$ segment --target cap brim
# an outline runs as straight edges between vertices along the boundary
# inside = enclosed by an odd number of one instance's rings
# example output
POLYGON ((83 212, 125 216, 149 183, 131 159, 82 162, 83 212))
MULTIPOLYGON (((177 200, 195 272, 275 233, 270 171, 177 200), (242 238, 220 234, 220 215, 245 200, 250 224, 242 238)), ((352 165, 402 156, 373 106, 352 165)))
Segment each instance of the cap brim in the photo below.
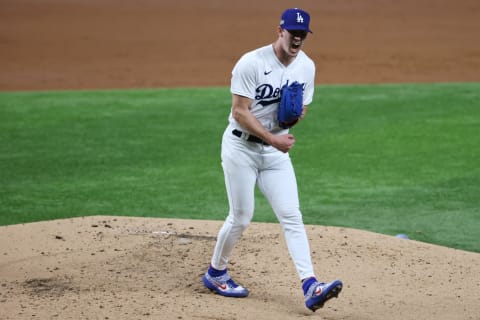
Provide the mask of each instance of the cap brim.
POLYGON ((305 29, 293 28, 284 27, 280 26, 284 29, 290 31, 306 31, 310 33, 312 33, 314 32, 309 29, 305 29))
POLYGON ((287 30, 298 31, 306 31, 312 33, 313 33, 313 31, 309 29, 304 29, 300 28, 299 30, 298 26, 291 27, 289 28, 288 26, 284 26, 280 25, 280 28, 287 30))

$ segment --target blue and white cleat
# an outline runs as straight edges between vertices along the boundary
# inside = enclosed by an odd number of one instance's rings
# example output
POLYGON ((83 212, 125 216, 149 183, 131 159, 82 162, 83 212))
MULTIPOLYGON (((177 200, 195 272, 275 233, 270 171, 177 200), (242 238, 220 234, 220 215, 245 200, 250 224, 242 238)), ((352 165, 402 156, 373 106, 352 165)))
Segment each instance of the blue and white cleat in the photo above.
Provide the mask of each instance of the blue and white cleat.
POLYGON ((305 295, 305 301, 306 307, 314 312, 318 309, 322 308, 325 302, 326 302, 332 298, 337 298, 342 289, 343 285, 340 280, 336 280, 329 283, 325 283, 315 282, 311 284, 307 291, 305 295))
POLYGON ((228 272, 221 276, 217 277, 213 277, 207 272, 202 278, 204 285, 209 289, 223 296, 228 297, 235 297, 239 298, 248 296, 249 292, 247 289, 235 283, 231 278, 228 273, 228 272))

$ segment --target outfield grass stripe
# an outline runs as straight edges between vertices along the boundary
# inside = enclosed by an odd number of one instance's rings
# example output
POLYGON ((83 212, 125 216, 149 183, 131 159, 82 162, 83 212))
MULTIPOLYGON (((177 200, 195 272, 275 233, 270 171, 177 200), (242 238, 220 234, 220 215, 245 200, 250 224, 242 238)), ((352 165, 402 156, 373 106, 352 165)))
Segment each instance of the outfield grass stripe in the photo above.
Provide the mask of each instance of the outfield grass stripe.
MULTIPOLYGON (((206 219, 223 219, 228 211, 220 159, 220 142, 230 109, 231 100, 228 88, 182 89, 0 93, 0 225, 59 218, 103 214, 206 219)), ((297 143, 291 153, 296 169, 305 223, 354 227, 390 234, 405 233, 414 239, 480 252, 477 236, 480 225, 480 147, 480 83, 475 83, 354 86, 318 86, 306 120, 293 130, 297 143)), ((271 208, 257 191, 255 221, 276 221, 271 208)))

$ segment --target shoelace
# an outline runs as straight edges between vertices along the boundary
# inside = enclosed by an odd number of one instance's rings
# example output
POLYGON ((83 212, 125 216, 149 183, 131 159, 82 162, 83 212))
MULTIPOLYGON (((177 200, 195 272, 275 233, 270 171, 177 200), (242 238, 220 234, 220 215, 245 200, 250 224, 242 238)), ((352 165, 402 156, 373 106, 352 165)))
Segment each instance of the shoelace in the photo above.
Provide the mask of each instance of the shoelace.
POLYGON ((231 287, 233 288, 237 288, 239 286, 232 280, 234 279, 229 278, 231 279, 227 280, 227 284, 231 287))

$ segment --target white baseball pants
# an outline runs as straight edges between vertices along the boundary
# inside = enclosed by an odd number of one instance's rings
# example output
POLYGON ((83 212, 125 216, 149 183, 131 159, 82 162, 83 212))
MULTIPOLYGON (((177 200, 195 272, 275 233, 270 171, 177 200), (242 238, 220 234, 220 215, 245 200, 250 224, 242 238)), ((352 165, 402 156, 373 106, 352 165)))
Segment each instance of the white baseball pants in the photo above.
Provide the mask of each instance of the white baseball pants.
POLYGON ((233 127, 228 126, 223 136, 221 157, 230 209, 228 216, 218 234, 217 241, 211 263, 215 269, 222 270, 227 267, 228 261, 234 247, 251 221, 254 213, 254 190, 256 184, 268 201, 282 226, 288 249, 300 279, 303 279, 314 276, 313 267, 311 262, 310 249, 301 213, 299 207, 299 202, 296 178, 289 155, 281 152, 273 147, 247 141, 232 134, 233 127))

